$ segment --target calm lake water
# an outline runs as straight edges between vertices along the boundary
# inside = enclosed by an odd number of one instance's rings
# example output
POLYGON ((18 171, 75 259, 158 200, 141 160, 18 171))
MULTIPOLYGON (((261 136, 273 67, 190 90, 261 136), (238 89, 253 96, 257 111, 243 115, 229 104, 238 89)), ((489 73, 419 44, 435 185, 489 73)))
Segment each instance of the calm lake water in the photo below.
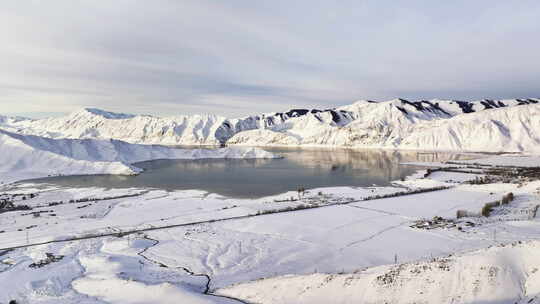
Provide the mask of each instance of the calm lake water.
POLYGON ((415 172, 419 167, 399 164, 403 162, 430 162, 463 159, 471 159, 470 155, 433 152, 422 152, 331 149, 267 148, 264 149, 285 156, 281 159, 240 159, 168 160, 159 160, 137 163, 136 166, 146 170, 138 176, 124 176, 104 175, 53 177, 34 180, 32 182, 47 183, 70 187, 85 187, 124 188, 139 187, 171 190, 190 189, 198 189, 231 197, 246 198, 253 198, 277 194, 296 189, 300 186, 308 188, 335 186, 384 186, 395 180, 400 179, 415 172))

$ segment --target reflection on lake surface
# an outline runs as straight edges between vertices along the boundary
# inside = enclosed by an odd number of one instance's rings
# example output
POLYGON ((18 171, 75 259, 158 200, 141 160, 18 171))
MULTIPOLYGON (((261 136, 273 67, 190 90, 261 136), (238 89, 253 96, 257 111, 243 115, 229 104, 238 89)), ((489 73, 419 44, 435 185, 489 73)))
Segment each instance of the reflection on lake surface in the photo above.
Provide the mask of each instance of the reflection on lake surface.
POLYGON ((265 148, 263 149, 285 156, 281 159, 215 159, 193 160, 159 160, 137 163, 136 166, 146 170, 138 176, 117 176, 111 175, 54 177, 35 180, 34 181, 54 184, 71 187, 87 187, 91 186, 108 188, 149 187, 169 190, 190 189, 198 189, 233 197, 259 197, 281 193, 297 189, 298 185, 308 188, 335 186, 369 186, 373 185, 384 186, 416 171, 418 167, 399 164, 405 162, 433 162, 450 160, 467 159, 472 158, 463 154, 432 152, 366 150, 277 148, 265 148))

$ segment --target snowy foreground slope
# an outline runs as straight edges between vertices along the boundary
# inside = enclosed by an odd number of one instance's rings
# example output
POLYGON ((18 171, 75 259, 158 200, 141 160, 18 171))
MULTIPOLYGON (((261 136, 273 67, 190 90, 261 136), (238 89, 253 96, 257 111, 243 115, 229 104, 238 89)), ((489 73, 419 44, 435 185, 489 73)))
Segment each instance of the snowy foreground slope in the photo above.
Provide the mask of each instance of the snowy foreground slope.
MULTIPOLYGON (((503 175, 495 175, 490 162, 502 166, 512 166, 517 157, 498 156, 493 160, 481 160, 478 165, 454 164, 445 170, 426 171, 390 187, 342 187, 310 189, 301 197, 292 192, 258 199, 234 199, 195 190, 171 191, 142 189, 60 188, 51 185, 17 184, 0 187, 0 202, 7 200, 16 207, 26 206, 23 211, 9 206, 0 212, 0 304, 15 300, 19 303, 184 303, 348 303, 462 303, 540 303, 539 260, 540 219, 537 215, 540 203, 537 192, 540 187, 537 168, 506 168, 503 175), (514 199, 507 204, 495 207, 487 217, 478 213, 486 203, 498 201, 511 191, 514 199), (458 219, 455 214, 461 209, 468 215, 458 219)), ((538 158, 522 156, 518 164, 534 164, 538 158)))
POLYGON ((389 266, 382 266, 347 274, 316 274, 300 276, 291 275, 256 281, 220 290, 218 294, 239 298, 254 303, 295 304, 308 303, 312 304, 335 303, 486 303, 494 304, 523 303, 538 303, 540 294, 540 241, 532 241, 527 243, 519 242, 491 247, 455 256, 451 255, 429 260, 389 266))
POLYGON ((166 117, 140 116, 113 113, 95 109, 83 109, 64 117, 36 120, 0 118, 0 125, 4 128, 16 132, 54 138, 70 138, 117 139, 132 143, 178 145, 210 145, 227 144, 257 146, 324 146, 366 148, 416 149, 428 150, 514 152, 519 151, 538 152, 540 139, 537 117, 540 111, 539 99, 485 100, 471 102, 447 100, 415 101, 397 99, 383 102, 359 101, 351 105, 329 110, 305 109, 295 109, 287 112, 256 115, 235 119, 209 115, 199 115, 166 117))
POLYGON ((122 141, 114 140, 100 140, 86 139, 82 140, 70 139, 54 139, 30 135, 23 135, 0 130, 0 154, 2 158, 0 162, 0 182, 10 182, 16 180, 54 175, 109 174, 136 174, 142 170, 131 165, 133 163, 156 159, 190 159, 213 158, 274 158, 274 154, 255 148, 225 148, 212 150, 196 149, 179 149, 161 146, 143 145, 130 144, 122 141))

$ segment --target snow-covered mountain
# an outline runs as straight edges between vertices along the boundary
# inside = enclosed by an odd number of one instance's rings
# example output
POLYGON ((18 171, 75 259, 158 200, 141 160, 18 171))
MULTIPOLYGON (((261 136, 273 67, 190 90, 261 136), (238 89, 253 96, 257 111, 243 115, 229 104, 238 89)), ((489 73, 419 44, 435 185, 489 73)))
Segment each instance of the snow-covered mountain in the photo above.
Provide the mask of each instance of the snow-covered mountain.
POLYGON ((383 102, 361 101, 340 108, 323 110, 311 109, 295 109, 287 112, 263 114, 234 119, 212 115, 198 115, 162 117, 122 114, 87 108, 63 117, 35 120, 0 120, 0 126, 14 132, 52 138, 93 139, 115 139, 138 144, 189 145, 217 145, 221 144, 259 146, 320 146, 464 151, 536 151, 540 138, 537 134, 538 121, 533 118, 539 112, 540 99, 483 100, 471 102, 448 100, 409 101, 402 98, 383 102))
POLYGON ((82 139, 86 138, 101 139, 117 139, 132 143, 177 145, 182 144, 205 144, 214 145, 220 143, 215 135, 220 125, 226 120, 222 117, 207 115, 180 116, 161 118, 143 115, 138 116, 108 112, 100 110, 86 108, 62 117, 28 121, 9 124, 10 129, 20 133, 37 135, 54 138, 69 138, 82 139))
POLYGON ((517 107, 498 109, 484 112, 458 116, 445 120, 441 120, 415 125, 407 136, 404 136, 398 147, 402 148, 421 149, 425 147, 435 150, 450 150, 522 152, 520 151, 540 152, 540 105, 532 105, 534 106, 517 107))
POLYGON ((0 162, 0 181, 2 182, 53 175, 94 174, 136 174, 142 170, 131 165, 133 163, 157 159, 190 159, 213 158, 270 158, 277 157, 273 154, 256 148, 238 148, 204 149, 180 149, 161 146, 132 144, 117 140, 71 139, 54 139, 31 135, 24 135, 5 131, 0 129, 0 154, 2 158, 0 162))
POLYGON ((108 112, 96 109, 85 108, 63 117, 37 120, 7 121, 3 127, 16 132, 54 138, 70 138, 81 139, 85 138, 102 139, 117 139, 132 143, 175 145, 219 145, 224 143, 235 134, 243 131, 265 127, 274 127, 278 129, 284 125, 289 119, 302 116, 308 113, 327 123, 342 125, 352 120, 351 115, 343 111, 325 110, 292 110, 288 112, 254 116, 238 119, 228 119, 224 117, 212 115, 195 115, 187 116, 157 117, 146 115, 133 115, 108 112))
POLYGON ((342 126, 323 123, 308 115, 290 120, 285 127, 252 130, 239 133, 228 140, 228 144, 246 145, 277 146, 293 145, 298 146, 331 146, 361 148, 382 148, 459 151, 538 151, 540 140, 540 122, 533 118, 540 113, 540 105, 536 99, 522 100, 464 102, 435 100, 431 101, 411 102, 401 99, 383 102, 360 101, 337 110, 352 114, 353 120, 342 126))
POLYGON ((0 126, 6 126, 6 127, 11 125, 16 124, 22 121, 28 121, 32 119, 21 117, 16 117, 6 116, 0 115, 0 126))
MULTIPOLYGON (((2 155, 2 160, 0 163, 0 180, 2 183, 16 180, 54 175, 63 174, 67 175, 74 174, 134 174, 138 172, 136 168, 119 162, 105 161, 93 161, 73 158, 68 156, 53 152, 62 148, 59 141, 52 139, 18 135, 0 130, 0 152, 2 155)), ((82 147, 85 144, 78 144, 82 147)))

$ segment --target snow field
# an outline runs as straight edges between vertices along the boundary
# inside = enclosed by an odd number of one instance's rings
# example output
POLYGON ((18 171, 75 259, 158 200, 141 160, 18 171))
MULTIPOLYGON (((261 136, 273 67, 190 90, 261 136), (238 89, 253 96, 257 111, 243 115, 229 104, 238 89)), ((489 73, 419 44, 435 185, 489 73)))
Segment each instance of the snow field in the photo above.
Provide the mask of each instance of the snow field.
POLYGON ((204 294, 208 280, 211 292, 262 303, 348 303, 352 300, 363 303, 503 303, 519 301, 526 302, 538 295, 538 242, 540 220, 519 212, 540 203, 535 191, 540 187, 539 181, 510 184, 469 185, 446 181, 464 176, 451 172, 435 172, 432 179, 410 179, 394 187, 353 188, 349 187, 321 188, 309 190, 304 201, 287 201, 295 192, 253 200, 228 198, 195 190, 170 192, 144 189, 67 189, 29 184, 11 184, 3 187, 2 196, 38 195, 24 199, 16 196, 16 203, 28 204, 35 211, 47 211, 36 217, 25 211, 0 212, 0 248, 101 232, 118 233, 136 229, 203 221, 207 222, 188 226, 146 231, 140 233, 34 246, 5 252, 0 249, 0 303, 15 299, 23 303, 109 303, 172 302, 182 299, 184 303, 238 303, 233 300, 204 294), (464 218, 476 224, 460 231, 456 228, 420 229, 409 227, 416 220, 438 216, 454 218, 457 208, 477 212, 484 203, 499 199, 508 192, 514 192, 515 201, 496 210, 490 218, 464 218), (214 221, 304 203, 312 199, 342 202, 403 191, 404 184, 415 190, 428 185, 451 185, 450 189, 437 191, 244 218, 214 221), (62 258, 39 268, 28 267, 47 258, 47 252, 62 258), (50 206, 51 202, 60 200, 69 202, 50 206), (513 247, 509 244, 518 240, 525 241, 513 247))

